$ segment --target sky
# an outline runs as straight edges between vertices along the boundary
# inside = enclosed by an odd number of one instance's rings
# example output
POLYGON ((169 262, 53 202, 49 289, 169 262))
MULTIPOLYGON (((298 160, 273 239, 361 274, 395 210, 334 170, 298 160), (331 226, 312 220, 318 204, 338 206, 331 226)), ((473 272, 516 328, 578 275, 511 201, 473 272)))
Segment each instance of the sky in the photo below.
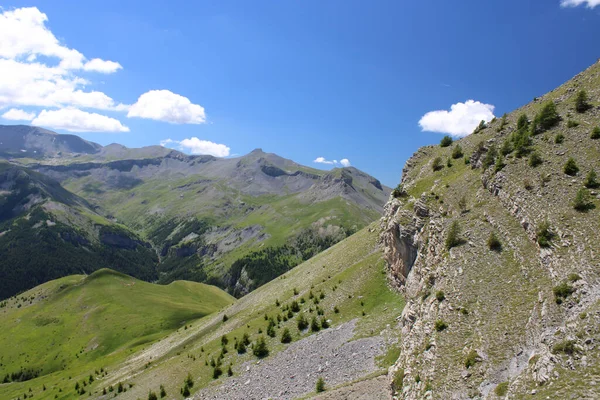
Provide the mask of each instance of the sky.
POLYGON ((325 169, 353 165, 393 187, 399 182, 404 163, 420 146, 437 143, 446 133, 459 138, 470 133, 481 122, 510 111, 555 88, 600 59, 600 0, 408 1, 321 0, 137 1, 0 1, 0 124, 32 124, 63 133, 71 133, 101 144, 119 143, 129 147, 162 145, 193 154, 210 154, 221 157, 241 156, 258 147, 308 166, 325 169))

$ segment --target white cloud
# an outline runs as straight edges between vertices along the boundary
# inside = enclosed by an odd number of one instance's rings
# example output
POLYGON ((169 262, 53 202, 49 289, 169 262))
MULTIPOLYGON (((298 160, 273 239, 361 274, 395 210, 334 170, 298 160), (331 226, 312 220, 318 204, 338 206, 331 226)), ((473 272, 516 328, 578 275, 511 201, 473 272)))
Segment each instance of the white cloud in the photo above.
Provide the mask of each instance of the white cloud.
POLYGON ((561 7, 576 7, 580 5, 584 5, 585 4, 587 8, 593 8, 600 5, 600 0, 561 0, 561 7))
POLYGON ((190 137, 192 138, 187 138, 180 141, 169 139, 164 140, 160 142, 161 146, 170 147, 169 145, 175 144, 178 149, 184 151, 197 155, 210 155, 218 157, 225 157, 230 155, 230 148, 224 144, 220 144, 200 139, 196 137, 190 137))
POLYGON ((197 124, 204 123, 206 120, 204 108, 199 105, 191 103, 189 99, 183 96, 174 93, 168 90, 151 90, 141 95, 138 99, 136 103, 129 108, 128 117, 137 117, 162 121, 177 124, 197 124))
POLYGON ((92 83, 76 75, 77 71, 92 71, 106 73, 112 73, 123 67, 119 63, 95 58, 88 61, 83 54, 62 44, 46 26, 47 16, 36 8, 32 7, 4 11, 0 9, 0 81, 0 107, 13 106, 66 107, 70 106, 89 108, 122 110, 125 106, 117 104, 107 94, 97 91, 89 91, 84 88, 92 83))
POLYGON ((339 162, 336 160, 327 160, 323 157, 318 157, 312 162, 317 163, 319 163, 333 165, 337 164, 339 162))
POLYGON ((3 118, 7 120, 28 121, 30 121, 35 118, 35 113, 30 113, 25 111, 21 109, 12 108, 3 114, 2 117, 3 118))
POLYGON ((74 132, 129 132, 129 128, 123 125, 116 119, 95 113, 91 113, 73 108, 66 108, 58 110, 42 110, 40 114, 32 121, 33 125, 41 126, 56 129, 62 129, 74 132))
POLYGON ((348 167, 351 165, 350 161, 346 158, 344 158, 339 161, 334 159, 335 160, 328 160, 323 157, 318 157, 312 162, 317 163, 331 165, 336 165, 340 164, 344 167, 348 167))
POLYGON ((493 113, 495 106, 472 100, 468 100, 464 103, 457 103, 452 105, 450 111, 445 110, 433 111, 427 113, 420 119, 419 124, 423 131, 451 134, 453 136, 463 137, 472 133, 482 120, 489 121, 495 117, 493 113))
POLYGON ((115 72, 123 67, 117 62, 103 60, 98 58, 94 58, 84 64, 83 69, 87 71, 91 71, 103 73, 107 74, 115 72))

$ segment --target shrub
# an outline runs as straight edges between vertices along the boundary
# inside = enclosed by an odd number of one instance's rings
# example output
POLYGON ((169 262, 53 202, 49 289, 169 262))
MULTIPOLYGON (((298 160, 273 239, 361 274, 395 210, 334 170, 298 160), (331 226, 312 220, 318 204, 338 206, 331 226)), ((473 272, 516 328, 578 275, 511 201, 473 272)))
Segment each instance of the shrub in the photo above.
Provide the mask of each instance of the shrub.
MULTIPOLYGON (((300 311, 300 307, 297 301, 295 300, 293 301, 292 302, 290 308, 291 311, 295 313, 300 311)), ((290 317, 289 314, 288 312, 288 317, 290 317)))
POLYGON ((467 210, 467 204, 466 197, 464 196, 462 196, 458 203, 459 208, 461 212, 461 213, 465 213, 467 210))
POLYGON ((304 330, 308 328, 308 322, 303 314, 300 314, 297 319, 297 326, 300 331, 304 330))
POLYGON ((600 137, 600 126, 599 128, 598 126, 593 129, 590 137, 592 138, 590 139, 599 139, 600 137))
POLYGON ((392 386, 395 392, 401 392, 403 387, 404 372, 404 368, 399 368, 394 374, 394 376, 392 382, 392 386))
POLYGON ((222 322, 226 322, 228 319, 228 317, 225 313, 222 318, 222 322))
POLYGON ((311 321, 311 325, 310 325, 312 333, 313 332, 318 332, 321 328, 316 318, 317 317, 313 317, 311 321))
POLYGON ((576 127, 580 125, 579 122, 569 119, 567 122, 567 126, 568 128, 572 128, 576 127))
POLYGON ((437 320, 434 325, 435 330, 439 332, 444 331, 449 326, 442 320, 437 320))
POLYGON ((190 373, 189 372, 184 382, 184 384, 191 388, 194 386, 194 382, 192 377, 190 373))
POLYGON ((553 292, 555 297, 555 300, 557 304, 562 304, 563 300, 570 296, 575 290, 574 288, 567 283, 566 282, 562 282, 562 283, 558 285, 553 288, 553 292))
POLYGON ((392 192, 392 194, 394 198, 398 198, 406 196, 407 194, 401 182, 396 187, 392 192))
POLYGON ((543 161, 541 157, 538 152, 534 152, 530 155, 529 162, 529 166, 533 167, 534 168, 542 164, 543 161))
POLYGON ((285 328, 282 333, 281 338, 281 343, 289 343, 292 341, 292 337, 290 332, 288 328, 285 328))
POLYGON ((517 130, 527 129, 527 128, 529 125, 529 120, 526 114, 521 114, 518 119, 517 122, 517 130))
POLYGON ((597 175, 594 169, 592 169, 588 174, 584 182, 584 186, 591 189, 598 188, 599 184, 597 181, 597 175))
POLYGON ((223 372, 220 366, 215 366, 213 369, 213 379, 217 379, 221 376, 223 372))
POLYGON ((560 121, 560 117, 557 112, 554 102, 550 101, 543 106, 541 110, 536 116, 532 125, 532 134, 536 134, 541 133, 555 126, 560 121))
POLYGON ((573 203, 573 208, 578 211, 583 212, 594 208, 594 205, 588 192, 584 188, 580 188, 577 193, 573 203))
POLYGON ((448 232, 445 244, 448 250, 461 244, 460 233, 460 227, 458 221, 454 220, 456 221, 453 221, 448 231, 448 232))
POLYGON ((321 327, 322 329, 326 329, 329 328, 329 323, 325 317, 323 316, 320 321, 321 327))
POLYGON ((482 131, 487 128, 487 124, 486 124, 485 120, 481 120, 479 124, 475 129, 473 133, 474 134, 476 134, 482 131))
POLYGON ((163 385, 161 383, 160 388, 160 397, 163 398, 167 396, 167 393, 163 385))
POLYGON ((221 344, 222 346, 226 346, 228 343, 228 339, 226 335, 223 335, 221 338, 221 344))
POLYGON ((578 93, 575 100, 575 110, 579 113, 583 113, 588 110, 591 106, 588 101, 588 96, 586 90, 582 90, 578 92, 578 93))
POLYGON ((503 143, 503 144, 500 151, 503 156, 506 156, 511 153, 514 149, 510 139, 506 139, 503 143))
POLYGON ((497 154, 497 150, 494 144, 492 144, 488 150, 482 162, 483 168, 486 169, 495 163, 495 161, 497 154))
POLYGON ((158 398, 155 392, 149 391, 148 398, 148 400, 158 400, 158 398))
POLYGON ((448 157, 447 162, 446 164, 448 168, 451 168, 453 166, 451 158, 449 158, 448 157))
POLYGON ((268 356, 269 352, 264 336, 260 336, 255 343, 253 347, 253 353, 256 357, 261 358, 268 356))
POLYGON ((494 232, 491 232, 487 242, 487 244, 490 250, 497 251, 501 251, 502 247, 502 245, 500 241, 494 232))
POLYGON ((509 385, 508 382, 503 382, 499 384, 498 384, 494 390, 494 392, 497 396, 501 397, 505 396, 508 392, 509 385))
POLYGON ((553 238, 553 234, 550 230, 550 226, 548 221, 543 221, 540 225, 537 231, 537 240, 538 244, 542 247, 550 247, 552 238, 553 238))
POLYGON ((449 135, 448 137, 447 135, 443 137, 440 143, 441 148, 442 147, 446 147, 450 146, 453 142, 453 140, 449 135))
POLYGON ((324 392, 325 390, 325 382, 323 378, 321 377, 319 377, 316 383, 316 392, 319 393, 324 392))
POLYGON ((181 393, 184 397, 188 397, 190 395, 190 391, 188 386, 187 385, 183 385, 185 386, 181 389, 181 393))
POLYGON ((504 159, 502 153, 501 153, 496 157, 495 168, 494 166, 494 171, 497 172, 501 171, 505 166, 504 159))
POLYGON ((440 302, 441 302, 445 299, 445 295, 443 291, 442 292, 441 290, 436 292, 436 299, 440 302))
POLYGON ((458 144, 456 144, 452 152, 452 157, 453 159, 457 159, 463 157, 463 152, 461 146, 458 144))
POLYGON ((555 137, 554 141, 556 145, 557 144, 562 144, 564 141, 564 135, 560 133, 558 133, 555 137))
POLYGON ((466 357, 464 365, 468 369, 473 366, 474 366, 478 359, 478 354, 475 350, 471 350, 466 357))
POLYGON ((432 168, 434 172, 439 170, 443 168, 442 161, 441 157, 437 157, 433 160, 432 164, 432 168))
POLYGON ((531 140, 529 133, 525 130, 515 132, 512 136, 514 147, 515 154, 518 158, 522 157, 530 152, 531 140))
POLYGON ((552 348, 552 351, 554 354, 563 353, 571 355, 572 354, 576 351, 575 346, 575 341, 571 340, 564 340, 566 341, 559 342, 555 344, 552 348))
POLYGON ((497 130, 495 131, 500 132, 504 129, 507 124, 507 115, 506 113, 502 116, 501 120, 500 125, 497 129, 497 130))
POLYGON ((231 376, 229 377, 233 376, 233 373, 231 365, 229 365, 228 368, 227 372, 228 376, 231 376))
POLYGON ((571 176, 575 176, 579 171, 579 169, 574 159, 573 158, 569 158, 565 165, 563 169, 564 173, 571 176))
POLYGON ((568 280, 572 282, 575 282, 582 279, 580 275, 576 273, 572 273, 568 275, 568 280))

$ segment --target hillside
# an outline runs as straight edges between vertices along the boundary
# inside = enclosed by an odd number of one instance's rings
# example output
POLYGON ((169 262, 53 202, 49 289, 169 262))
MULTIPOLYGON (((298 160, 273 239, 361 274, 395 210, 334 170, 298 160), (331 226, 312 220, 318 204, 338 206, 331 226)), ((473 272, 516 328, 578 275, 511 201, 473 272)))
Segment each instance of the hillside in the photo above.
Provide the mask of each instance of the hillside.
POLYGON ((54 148, 27 147, 29 152, 20 156, 20 145, 12 148, 10 162, 30 168, 61 183, 65 188, 94 205, 95 212, 130 229, 151 245, 159 256, 158 277, 161 284, 183 279, 215 284, 238 296, 244 295, 379 218, 391 190, 376 179, 352 167, 324 171, 304 166, 258 148, 243 157, 226 159, 209 156, 190 156, 159 146, 130 149, 115 143, 104 147, 93 143, 93 150, 75 154, 73 150, 85 148, 84 139, 70 139, 32 127, 4 127, 0 130, 0 141, 8 143, 7 136, 21 137, 27 143, 70 143, 69 151, 56 152, 54 148))
MULTIPOLYGON (((213 301, 215 294, 207 296, 203 285, 180 282, 165 286, 152 285, 107 271, 98 272, 86 278, 75 276, 47 283, 26 293, 0 309, 0 321, 6 333, 0 336, 0 376, 17 371, 24 365, 43 370, 39 377, 28 381, 0 384, 0 398, 14 398, 31 389, 36 398, 68 399, 77 397, 75 387, 84 388, 86 398, 106 399, 115 395, 121 399, 147 398, 149 390, 158 394, 162 384, 169 398, 180 398, 187 376, 191 377, 190 396, 194 398, 223 398, 238 399, 274 397, 287 399, 313 395, 317 377, 324 377, 329 390, 378 386, 372 398, 387 398, 382 376, 398 355, 398 338, 392 328, 404 305, 401 297, 388 288, 381 251, 377 246, 378 232, 373 224, 223 309, 217 314, 201 318, 206 312, 203 298, 213 301), (268 354, 258 357, 253 354, 261 337, 265 339, 268 354), (235 342, 242 342, 246 333, 249 343, 242 352, 235 342), (299 330, 297 321, 301 314, 309 326, 299 330), (281 336, 288 328, 291 343, 281 343, 281 336), (202 290, 198 292, 182 291, 183 284, 202 290), (51 344, 66 343, 65 351, 51 344), (317 326, 316 330, 310 327, 314 316, 317 326), (117 392, 120 381, 126 391, 117 392), (215 369, 223 373, 215 378, 215 369)), ((222 293, 220 306, 226 305, 230 298, 222 293)))
POLYGON ((600 228, 597 185, 590 172, 600 169, 600 73, 599 62, 564 85, 447 147, 433 146, 422 148, 407 162, 397 196, 387 204, 382 225, 388 271, 408 300, 401 319, 402 354, 388 378, 404 399, 440 398, 532 398, 599 398, 600 391, 596 385, 599 370, 597 342, 600 338, 598 314, 600 304, 597 233, 600 228), (582 89, 587 92, 588 101, 576 103, 582 89))
POLYGON ((157 279, 157 257, 148 244, 128 229, 97 214, 88 202, 64 189, 59 183, 37 172, 0 161, 0 252, 2 259, 0 266, 0 300, 49 280, 77 273, 90 273, 102 267, 110 267, 146 280, 157 279))
POLYGON ((85 376, 88 384, 90 374, 101 380, 109 370, 105 367, 126 358, 131 354, 192 321, 199 319, 232 303, 233 298, 219 289, 199 283, 185 282, 175 282, 166 286, 149 284, 105 268, 88 276, 75 275, 46 283, 2 304, 0 319, 3 328, 0 334, 0 377, 5 383, 0 388, 1 398, 14 398, 27 392, 29 387, 44 384, 49 388, 46 392, 36 393, 36 397, 54 398, 56 391, 50 388, 55 384, 64 388, 63 398, 74 398, 72 374, 85 376))

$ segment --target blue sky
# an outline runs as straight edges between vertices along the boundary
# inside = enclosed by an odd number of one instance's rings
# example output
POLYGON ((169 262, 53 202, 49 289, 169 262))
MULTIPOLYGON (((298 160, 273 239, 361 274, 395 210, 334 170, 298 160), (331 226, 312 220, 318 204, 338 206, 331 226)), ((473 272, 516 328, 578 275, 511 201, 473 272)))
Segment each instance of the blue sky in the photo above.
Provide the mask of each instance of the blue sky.
POLYGON ((313 167, 330 168, 333 164, 314 163, 317 158, 347 162, 395 187, 405 161, 420 146, 439 142, 443 132, 463 136, 478 119, 501 115, 558 86, 600 58, 597 40, 600 35, 600 0, 572 0, 561 6, 561 0, 454 1, 440 0, 426 2, 329 0, 231 1, 51 1, 4 2, 0 26, 0 96, 0 123, 33 123, 64 133, 72 132, 104 145, 115 142, 134 147, 164 143, 173 148, 224 155, 242 155, 258 147, 313 167), (454 113, 428 113, 452 108, 454 113))

